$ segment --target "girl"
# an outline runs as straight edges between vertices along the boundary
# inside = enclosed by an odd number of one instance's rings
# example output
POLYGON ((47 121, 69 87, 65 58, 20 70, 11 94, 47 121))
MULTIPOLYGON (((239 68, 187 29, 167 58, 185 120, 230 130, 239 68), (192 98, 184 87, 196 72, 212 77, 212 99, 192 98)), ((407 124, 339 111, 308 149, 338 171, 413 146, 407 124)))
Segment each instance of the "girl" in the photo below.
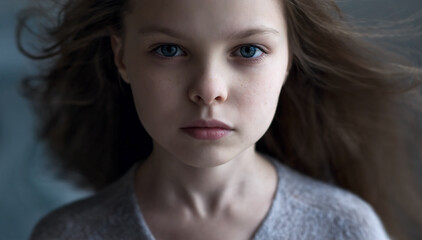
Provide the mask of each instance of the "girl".
MULTIPOLYGON (((70 0, 62 3, 57 24, 47 31, 50 41, 38 56, 29 54, 20 44, 21 50, 34 59, 52 59, 45 75, 26 81, 25 91, 35 103, 41 119, 41 137, 47 141, 63 172, 79 174, 71 176, 78 184, 100 190, 95 195, 55 210, 39 222, 32 233, 31 239, 335 239, 371 240, 404 239, 411 233, 400 224, 402 218, 413 224, 422 223, 415 210, 422 205, 411 173, 396 117, 405 94, 415 88, 420 80, 416 78, 409 85, 410 69, 396 61, 384 61, 392 57, 359 39, 359 35, 344 21, 335 3, 329 0, 100 0, 70 0)), ((28 15, 23 15, 19 31, 23 29, 28 15)))

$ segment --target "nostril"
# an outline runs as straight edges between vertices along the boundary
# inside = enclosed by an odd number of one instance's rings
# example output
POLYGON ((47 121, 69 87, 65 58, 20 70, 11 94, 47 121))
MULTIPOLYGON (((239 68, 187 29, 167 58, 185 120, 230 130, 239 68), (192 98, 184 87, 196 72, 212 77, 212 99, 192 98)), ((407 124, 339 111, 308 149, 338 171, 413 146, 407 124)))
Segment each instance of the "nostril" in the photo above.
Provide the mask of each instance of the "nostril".
POLYGON ((200 95, 196 95, 190 98, 194 103, 198 104, 211 105, 215 102, 222 102, 224 101, 223 97, 219 96, 218 96, 214 98, 209 98, 209 99, 201 97, 200 95))
POLYGON ((216 103, 221 103, 225 101, 227 97, 228 93, 228 89, 223 81, 218 82, 216 81, 196 81, 194 85, 190 86, 188 90, 188 96, 190 100, 196 104, 200 104, 209 105, 216 103))
POLYGON ((195 102, 199 102, 203 101, 201 97, 197 95, 195 97, 195 102))
POLYGON ((221 102, 225 101, 225 97, 221 96, 217 96, 215 99, 215 101, 220 102, 221 102))

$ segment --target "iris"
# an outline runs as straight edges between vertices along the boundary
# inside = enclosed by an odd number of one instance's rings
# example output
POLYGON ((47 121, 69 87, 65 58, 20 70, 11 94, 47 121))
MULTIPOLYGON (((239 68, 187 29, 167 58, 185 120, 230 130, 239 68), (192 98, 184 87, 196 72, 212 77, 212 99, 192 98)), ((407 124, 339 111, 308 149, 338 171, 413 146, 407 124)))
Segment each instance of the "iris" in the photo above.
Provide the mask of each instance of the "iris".
POLYGON ((255 55, 257 48, 253 46, 244 46, 240 48, 240 52, 243 57, 247 58, 251 58, 255 55))
POLYGON ((162 52, 164 56, 169 57, 175 56, 175 55, 177 52, 177 47, 174 45, 163 45, 161 48, 161 52, 162 52))

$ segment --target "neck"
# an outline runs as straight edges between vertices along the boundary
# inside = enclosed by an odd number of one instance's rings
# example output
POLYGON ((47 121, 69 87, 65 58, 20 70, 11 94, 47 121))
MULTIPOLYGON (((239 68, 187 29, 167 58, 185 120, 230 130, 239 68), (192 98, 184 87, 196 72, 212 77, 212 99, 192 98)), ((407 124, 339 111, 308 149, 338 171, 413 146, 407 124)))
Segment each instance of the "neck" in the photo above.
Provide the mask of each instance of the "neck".
POLYGON ((224 210, 231 204, 242 199, 250 193, 251 189, 255 189, 261 184, 258 180, 265 176, 265 172, 269 170, 269 163, 261 156, 255 152, 254 147, 251 147, 237 156, 223 164, 213 167, 201 168, 190 166, 177 159, 173 158, 164 151, 154 151, 151 155, 141 166, 138 171, 137 178, 138 190, 144 193, 148 193, 150 199, 154 199, 154 204, 163 207, 173 207, 184 208, 191 213, 200 217, 205 217, 224 210))

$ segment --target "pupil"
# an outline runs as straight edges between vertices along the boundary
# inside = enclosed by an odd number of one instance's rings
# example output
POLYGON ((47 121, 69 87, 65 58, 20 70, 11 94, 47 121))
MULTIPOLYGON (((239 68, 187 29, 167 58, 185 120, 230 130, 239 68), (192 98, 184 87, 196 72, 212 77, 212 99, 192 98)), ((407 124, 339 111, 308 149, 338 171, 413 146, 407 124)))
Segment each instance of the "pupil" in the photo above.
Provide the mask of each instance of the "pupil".
POLYGON ((254 56, 256 52, 256 49, 255 48, 251 46, 246 46, 248 47, 242 47, 241 49, 241 53, 243 57, 250 58, 254 56))

